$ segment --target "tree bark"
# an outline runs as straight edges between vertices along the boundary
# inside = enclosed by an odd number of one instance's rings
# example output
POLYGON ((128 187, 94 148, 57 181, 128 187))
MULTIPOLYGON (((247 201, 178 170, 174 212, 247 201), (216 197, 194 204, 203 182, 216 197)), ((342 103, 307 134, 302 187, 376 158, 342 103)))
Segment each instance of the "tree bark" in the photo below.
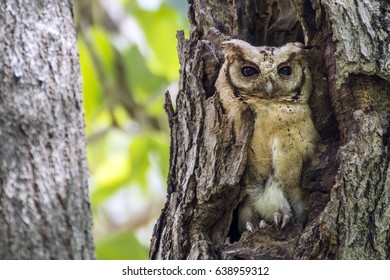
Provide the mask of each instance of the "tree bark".
POLYGON ((88 190, 88 174, 85 150, 84 122, 81 95, 81 82, 75 30, 73 25, 72 2, 64 0, 5 0, 0 3, 0 179, 0 259, 94 259, 94 249, 91 225, 91 215, 88 190))
POLYGON ((319 217, 319 238, 312 252, 307 246, 305 237, 300 240, 302 248, 296 257, 305 258, 370 259, 390 259, 390 210, 389 205, 390 195, 388 141, 389 119, 390 59, 388 43, 390 39, 390 6, 389 1, 365 0, 336 3, 332 1, 297 1, 303 16, 305 13, 305 7, 316 7, 317 22, 322 24, 313 25, 316 19, 302 16, 308 32, 309 39, 326 47, 322 51, 329 88, 334 113, 337 119, 340 142, 336 160, 339 166, 335 178, 335 183, 331 191, 330 201, 319 217))
POLYGON ((168 95, 166 104, 171 130, 171 155, 167 202, 155 227, 151 245, 150 258, 159 259, 390 259, 390 195, 388 143, 389 133, 389 114, 390 62, 388 45, 390 29, 389 2, 374 0, 355 1, 299 0, 227 1, 189 0, 189 13, 192 34, 186 41, 182 33, 178 32, 181 79, 175 111, 168 95), (215 92, 214 83, 223 60, 219 47, 220 42, 230 38, 239 38, 256 45, 282 45, 288 42, 301 41, 310 48, 309 58, 314 88, 310 102, 316 127, 322 138, 323 152, 318 166, 308 166, 304 172, 302 185, 311 193, 308 207, 309 221, 306 225, 290 225, 285 231, 277 231, 270 226, 263 230, 257 230, 252 234, 245 232, 238 241, 232 244, 225 242, 227 237, 234 238, 235 209, 245 193, 241 182, 246 163, 246 150, 253 126, 251 112, 242 112, 247 120, 236 136, 232 124, 225 116, 215 92))

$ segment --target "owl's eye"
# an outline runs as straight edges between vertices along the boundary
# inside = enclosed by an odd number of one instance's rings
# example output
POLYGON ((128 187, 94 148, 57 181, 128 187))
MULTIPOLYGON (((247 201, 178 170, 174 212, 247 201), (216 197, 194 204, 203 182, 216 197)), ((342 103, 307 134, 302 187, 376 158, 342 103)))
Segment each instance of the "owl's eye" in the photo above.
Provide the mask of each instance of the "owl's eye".
POLYGON ((279 74, 285 76, 290 76, 292 74, 292 70, 290 66, 284 66, 280 68, 279 67, 278 72, 279 74))
POLYGON ((252 66, 244 66, 241 70, 243 76, 246 77, 251 77, 255 75, 259 74, 259 70, 256 68, 252 66))

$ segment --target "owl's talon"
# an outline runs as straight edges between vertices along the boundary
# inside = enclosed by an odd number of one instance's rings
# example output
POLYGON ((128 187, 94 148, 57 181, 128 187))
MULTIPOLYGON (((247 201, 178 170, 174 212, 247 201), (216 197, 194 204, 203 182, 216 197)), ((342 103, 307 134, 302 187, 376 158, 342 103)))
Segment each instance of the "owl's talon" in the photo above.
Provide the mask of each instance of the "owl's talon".
POLYGON ((277 227, 279 227, 280 223, 281 225, 282 219, 282 214, 278 212, 275 212, 274 215, 274 222, 277 227))
POLYGON ((284 213, 283 216, 281 228, 282 229, 287 225, 290 220, 291 216, 290 214, 286 213, 284 213))
POLYGON ((254 231, 254 227, 252 223, 250 222, 246 222, 246 229, 251 232, 253 233, 254 231))
POLYGON ((282 229, 287 225, 290 220, 291 216, 291 214, 286 212, 282 214, 283 213, 275 212, 274 215, 274 222, 277 228, 282 229))
POLYGON ((259 228, 262 229, 264 229, 267 225, 266 221, 264 220, 260 220, 259 224, 259 228))

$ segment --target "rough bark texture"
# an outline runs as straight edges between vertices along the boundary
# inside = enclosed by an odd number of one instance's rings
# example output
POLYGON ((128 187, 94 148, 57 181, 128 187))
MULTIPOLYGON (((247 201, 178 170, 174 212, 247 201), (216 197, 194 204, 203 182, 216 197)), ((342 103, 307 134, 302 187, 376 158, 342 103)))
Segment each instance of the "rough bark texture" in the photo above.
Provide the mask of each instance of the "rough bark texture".
POLYGON ((189 15, 192 26, 190 40, 185 40, 179 32, 179 55, 181 63, 181 82, 175 112, 168 96, 166 105, 171 127, 171 158, 167 202, 154 231, 150 254, 153 259, 344 259, 390 259, 390 194, 388 145, 389 131, 389 74, 390 8, 388 2, 376 0, 350 1, 304 0, 282 1, 271 0, 253 1, 229 1, 191 0, 189 4, 189 15), (234 240, 237 236, 229 229, 234 228, 234 212, 244 192, 240 183, 246 162, 246 147, 252 131, 251 112, 242 112, 249 122, 236 136, 232 130, 233 124, 226 120, 213 86, 222 62, 218 43, 229 38, 239 38, 257 45, 279 45, 293 41, 303 41, 310 49, 309 61, 311 66, 314 88, 310 103, 312 108, 314 121, 326 148, 321 157, 321 163, 314 167, 308 166, 303 175, 303 186, 311 192, 308 209, 309 221, 306 225, 291 225, 281 233, 269 226, 252 234, 244 233, 238 242, 224 244, 227 236, 234 240))
POLYGON ((314 223, 303 234, 296 256, 300 258, 372 259, 390 259, 390 210, 389 206, 390 194, 388 145, 389 113, 389 68, 383 66, 389 64, 390 60, 388 43, 390 38, 389 2, 372 0, 358 1, 296 1, 308 34, 309 44, 320 45, 324 63, 325 75, 328 79, 329 93, 334 113, 337 118, 341 145, 338 149, 336 160, 338 167, 330 201, 319 217, 318 223, 314 223), (310 16, 310 8, 316 11, 317 18, 310 16), (318 238, 313 238, 314 231, 318 238))
POLYGON ((0 259, 89 259, 94 257, 88 189, 88 175, 85 151, 84 123, 81 96, 81 82, 75 30, 73 24, 72 6, 70 1, 56 0, 7 0, 0 3, 0 192, 0 259))

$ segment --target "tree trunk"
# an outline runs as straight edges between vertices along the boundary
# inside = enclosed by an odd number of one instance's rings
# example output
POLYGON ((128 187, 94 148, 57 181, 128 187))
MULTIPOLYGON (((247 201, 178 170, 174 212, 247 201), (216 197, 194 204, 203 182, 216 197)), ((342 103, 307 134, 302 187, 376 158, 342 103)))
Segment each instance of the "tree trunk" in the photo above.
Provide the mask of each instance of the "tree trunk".
POLYGON ((178 32, 181 79, 175 111, 167 94, 166 104, 171 130, 171 154, 167 202, 155 227, 151 245, 150 259, 390 259, 390 180, 388 147, 389 143, 390 67, 389 46, 390 34, 390 4, 379 0, 345 1, 291 0, 233 1, 189 0, 189 16, 192 28, 190 38, 185 40, 182 33, 178 32), (246 163, 246 150, 253 126, 251 112, 242 112, 246 121, 236 136, 232 124, 224 115, 214 85, 218 72, 223 60, 219 46, 222 41, 230 38, 239 38, 255 45, 282 45, 288 42, 301 41, 310 48, 309 58, 314 88, 310 102, 314 122, 322 138, 322 144, 326 149, 321 156, 319 165, 307 168, 303 174, 302 184, 310 193, 308 209, 309 222, 303 226, 295 224, 280 232, 269 226, 263 230, 258 229, 254 233, 244 232, 239 241, 232 244, 224 242, 228 236, 234 242, 235 210, 243 195, 242 177, 246 163))
POLYGON ((94 251, 88 190, 88 175, 85 148, 84 122, 81 95, 81 81, 78 57, 76 36, 74 27, 71 1, 59 0, 4 0, 0 5, 0 183, 0 259, 94 259, 94 251))

